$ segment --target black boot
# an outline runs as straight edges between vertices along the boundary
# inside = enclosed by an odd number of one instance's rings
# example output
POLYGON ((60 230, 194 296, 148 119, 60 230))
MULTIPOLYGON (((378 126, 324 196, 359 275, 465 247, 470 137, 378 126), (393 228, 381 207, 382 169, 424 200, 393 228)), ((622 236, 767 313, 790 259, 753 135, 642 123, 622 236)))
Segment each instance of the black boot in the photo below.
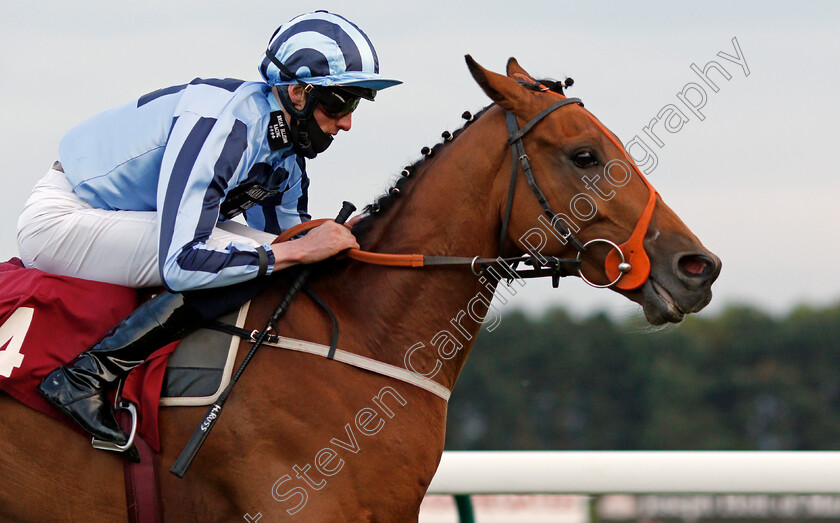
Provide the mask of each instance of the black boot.
POLYGON ((124 445, 129 439, 116 422, 113 410, 107 398, 107 389, 144 361, 149 355, 167 344, 179 339, 199 327, 204 319, 193 306, 185 301, 183 295, 167 292, 162 292, 139 307, 119 323, 98 343, 69 363, 57 368, 48 375, 38 388, 39 393, 51 404, 74 420, 85 430, 98 439, 124 445))

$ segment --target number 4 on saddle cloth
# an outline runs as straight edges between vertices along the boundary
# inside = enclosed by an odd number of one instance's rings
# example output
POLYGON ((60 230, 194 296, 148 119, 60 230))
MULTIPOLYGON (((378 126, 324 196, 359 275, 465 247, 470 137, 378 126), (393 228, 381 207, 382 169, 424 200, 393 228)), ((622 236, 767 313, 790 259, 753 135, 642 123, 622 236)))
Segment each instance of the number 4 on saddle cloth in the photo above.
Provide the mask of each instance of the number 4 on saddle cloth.
MULTIPOLYGON (((36 269, 25 269, 17 257, 0 264, 0 389, 24 404, 63 422, 81 434, 90 437, 38 395, 36 387, 50 371, 73 358, 100 340, 109 330, 138 306, 144 293, 132 288, 46 273, 36 269)), ((160 450, 158 427, 158 405, 200 406, 212 403, 228 383, 240 339, 221 332, 201 329, 186 337, 178 352, 172 355, 178 341, 159 349, 129 375, 122 391, 122 398, 138 406, 138 434, 156 451, 160 450)), ((224 323, 243 325, 247 304, 241 310, 221 319, 224 323)))

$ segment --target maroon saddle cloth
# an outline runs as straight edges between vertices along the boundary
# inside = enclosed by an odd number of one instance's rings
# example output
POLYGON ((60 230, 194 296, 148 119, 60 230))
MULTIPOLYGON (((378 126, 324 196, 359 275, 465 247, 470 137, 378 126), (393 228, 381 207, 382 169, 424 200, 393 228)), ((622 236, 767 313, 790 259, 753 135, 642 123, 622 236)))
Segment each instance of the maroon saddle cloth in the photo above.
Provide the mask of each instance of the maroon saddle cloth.
MULTIPOLYGON (((140 293, 132 288, 46 273, 36 269, 25 269, 17 257, 0 264, 0 389, 30 407, 76 427, 38 394, 36 387, 52 369, 70 360, 99 341, 110 329, 139 305, 140 293)), ((122 396, 138 405, 138 434, 157 451, 160 447, 157 423, 158 404, 168 357, 178 343, 173 343, 154 353, 144 364, 128 375, 122 396)))

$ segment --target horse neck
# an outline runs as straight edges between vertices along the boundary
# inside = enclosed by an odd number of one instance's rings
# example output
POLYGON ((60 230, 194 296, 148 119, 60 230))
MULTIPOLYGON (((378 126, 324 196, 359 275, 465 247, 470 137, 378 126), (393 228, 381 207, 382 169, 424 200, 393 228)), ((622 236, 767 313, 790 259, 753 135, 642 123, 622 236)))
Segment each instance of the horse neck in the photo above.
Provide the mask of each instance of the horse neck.
MULTIPOLYGON (((381 253, 415 253, 430 255, 496 257, 499 253, 500 211, 507 182, 498 176, 508 157, 503 112, 494 107, 422 165, 390 209, 374 219, 370 229, 361 240, 361 249, 381 253)), ((353 263, 336 275, 343 294, 339 302, 356 304, 346 324, 362 342, 355 348, 374 358, 403 368, 408 349, 421 342, 425 348, 413 352, 411 359, 414 369, 423 372, 433 369, 439 360, 442 366, 435 380, 450 388, 454 385, 481 325, 465 314, 468 303, 480 292, 489 304, 494 284, 488 289, 465 265, 454 268, 392 268, 353 263), (463 347, 450 359, 440 359, 436 346, 442 344, 448 335, 463 347)), ((483 316, 486 309, 479 305, 474 311, 483 316)))

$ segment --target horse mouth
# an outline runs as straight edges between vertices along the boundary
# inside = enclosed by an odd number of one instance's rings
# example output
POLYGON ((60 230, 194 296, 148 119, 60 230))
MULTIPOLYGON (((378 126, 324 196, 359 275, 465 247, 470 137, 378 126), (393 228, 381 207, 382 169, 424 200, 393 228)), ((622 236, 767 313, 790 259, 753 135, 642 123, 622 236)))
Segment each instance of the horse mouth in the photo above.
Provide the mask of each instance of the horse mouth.
POLYGON ((646 318, 652 325, 660 325, 667 322, 674 323, 678 323, 682 321, 686 314, 666 288, 656 282, 653 278, 649 278, 643 287, 643 291, 645 298, 643 308, 646 318))

